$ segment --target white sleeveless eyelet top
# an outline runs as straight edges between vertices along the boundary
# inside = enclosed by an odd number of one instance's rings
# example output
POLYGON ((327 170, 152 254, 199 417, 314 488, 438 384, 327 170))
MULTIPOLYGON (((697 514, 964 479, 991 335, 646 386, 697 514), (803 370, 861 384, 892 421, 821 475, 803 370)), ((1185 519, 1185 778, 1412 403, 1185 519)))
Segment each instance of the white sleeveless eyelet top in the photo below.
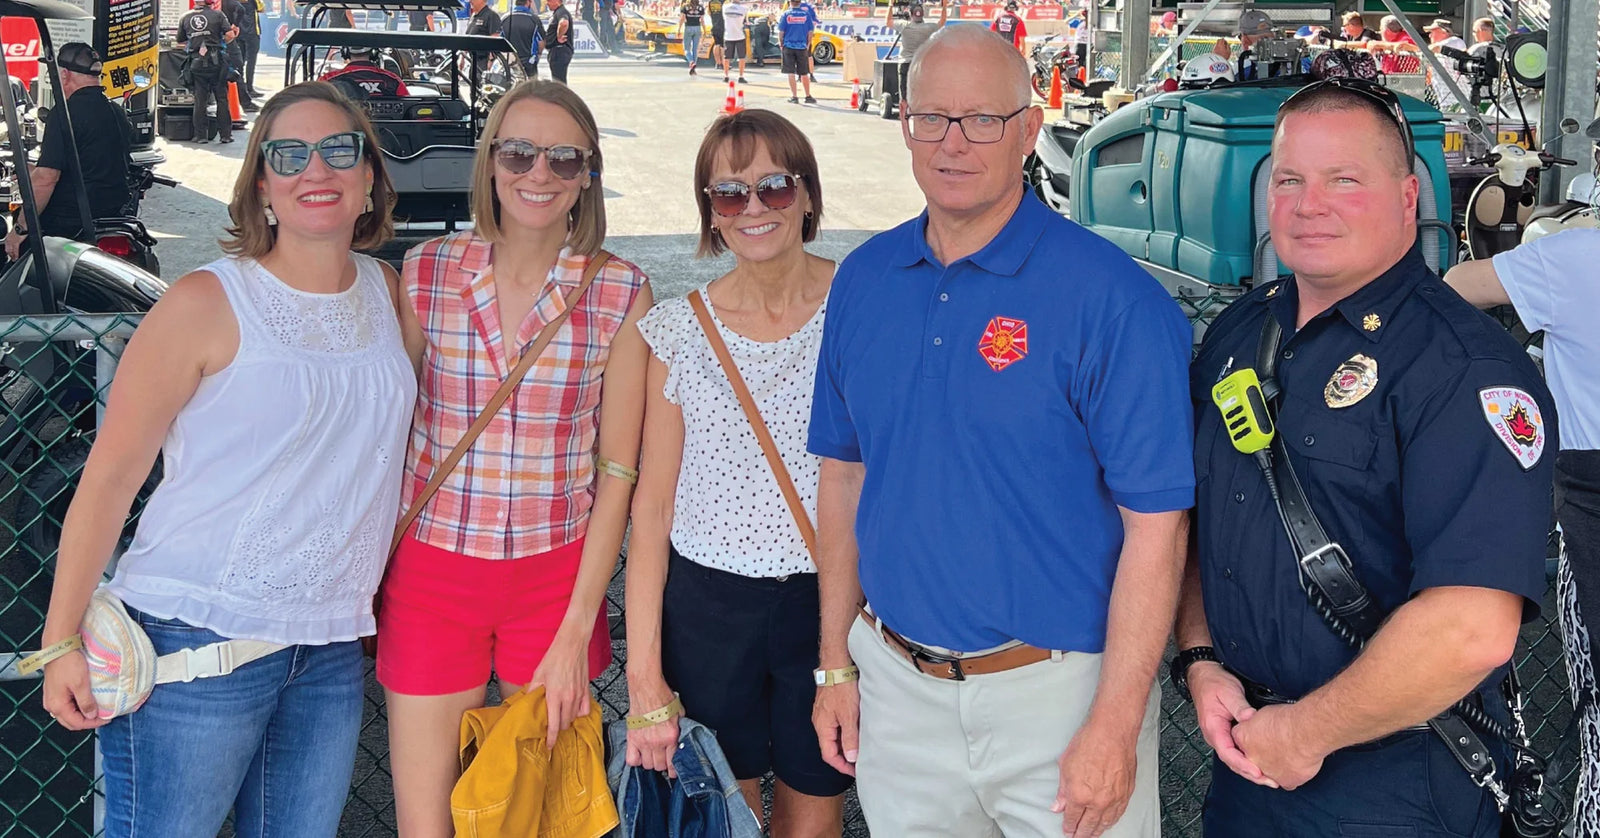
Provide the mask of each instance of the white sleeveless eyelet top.
POLYGON ((375 632, 372 605, 397 517, 407 433, 416 397, 415 373, 404 349, 387 283, 377 260, 353 253, 358 275, 350 290, 333 294, 313 294, 290 288, 251 259, 223 258, 204 267, 220 279, 239 325, 239 349, 230 366, 204 378, 172 424, 163 447, 164 479, 151 496, 110 586, 129 606, 161 618, 178 619, 228 637, 291 644, 321 644, 350 640, 375 632))

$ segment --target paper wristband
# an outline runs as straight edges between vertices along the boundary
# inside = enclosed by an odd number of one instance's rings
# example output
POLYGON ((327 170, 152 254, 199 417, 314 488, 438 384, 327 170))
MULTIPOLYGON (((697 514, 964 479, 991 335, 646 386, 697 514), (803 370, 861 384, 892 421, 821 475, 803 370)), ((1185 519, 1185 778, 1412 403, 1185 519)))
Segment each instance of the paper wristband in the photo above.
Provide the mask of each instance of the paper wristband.
POLYGON ((626 725, 629 730, 635 730, 656 725, 667 721, 678 715, 682 715, 684 711, 678 695, 675 691, 673 700, 665 706, 656 710, 637 716, 627 716, 626 725))
POLYGON ((36 652, 20 661, 15 668, 19 675, 29 675, 51 662, 73 651, 83 648, 83 642, 81 636, 76 634, 69 637, 36 652))
POLYGON ((639 472, 635 469, 629 468, 609 459, 601 457, 597 458, 596 465, 600 472, 623 480, 631 484, 636 484, 639 472))

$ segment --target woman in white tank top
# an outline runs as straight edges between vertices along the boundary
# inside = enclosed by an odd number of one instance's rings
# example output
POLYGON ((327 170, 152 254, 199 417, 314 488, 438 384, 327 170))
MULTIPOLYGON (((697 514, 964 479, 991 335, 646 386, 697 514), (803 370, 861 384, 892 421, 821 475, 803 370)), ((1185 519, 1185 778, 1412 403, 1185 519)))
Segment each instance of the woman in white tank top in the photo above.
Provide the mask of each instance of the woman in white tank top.
POLYGON ((398 507, 399 474, 415 395, 415 319, 399 303, 395 270, 351 249, 376 247, 391 238, 393 193, 368 119, 327 83, 313 82, 288 87, 262 107, 231 202, 226 256, 178 280, 142 322, 124 354, 101 426, 64 525, 45 639, 51 643, 75 634, 141 481, 161 451, 165 478, 148 502, 134 540, 109 584, 163 655, 228 639, 263 640, 287 647, 220 677, 158 685, 143 708, 108 722, 98 718, 83 656, 75 651, 46 665, 44 702, 51 715, 70 730, 100 728, 106 795, 106 835, 215 836, 231 809, 238 836, 332 836, 336 832, 352 769, 363 701, 360 638, 375 631, 372 609, 398 507))

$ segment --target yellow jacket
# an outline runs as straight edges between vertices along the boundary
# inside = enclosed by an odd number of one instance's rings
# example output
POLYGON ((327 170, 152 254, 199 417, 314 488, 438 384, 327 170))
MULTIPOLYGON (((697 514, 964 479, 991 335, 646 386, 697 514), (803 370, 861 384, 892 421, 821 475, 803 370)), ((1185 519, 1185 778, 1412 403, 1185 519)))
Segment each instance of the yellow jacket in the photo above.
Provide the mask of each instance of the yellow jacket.
POLYGON ((470 710, 463 717, 460 734, 461 777, 451 793, 451 810, 457 838, 599 838, 617 826, 620 820, 608 786, 598 703, 592 701, 590 714, 577 719, 569 730, 560 733, 553 751, 546 747, 547 715, 544 689, 540 688, 508 697, 501 705, 470 710))

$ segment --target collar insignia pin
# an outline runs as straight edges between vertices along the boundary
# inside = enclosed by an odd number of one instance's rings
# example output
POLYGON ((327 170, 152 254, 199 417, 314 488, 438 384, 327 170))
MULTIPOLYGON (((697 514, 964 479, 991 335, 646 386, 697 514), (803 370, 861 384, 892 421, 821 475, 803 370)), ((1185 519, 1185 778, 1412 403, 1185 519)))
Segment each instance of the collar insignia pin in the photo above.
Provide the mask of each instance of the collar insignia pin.
POLYGON ((1364 316, 1362 323, 1363 329, 1368 332, 1376 332, 1382 325, 1382 321, 1379 315, 1375 313, 1370 313, 1364 316))
POLYGON ((1275 285, 1268 289, 1265 297, 1269 299, 1274 297, 1278 293, 1280 289, 1280 285, 1275 285))
POLYGON ((1348 407, 1359 402, 1372 392, 1378 381, 1378 366, 1375 360, 1362 354, 1357 354, 1338 366, 1325 387, 1324 394, 1326 406, 1337 409, 1348 407))

